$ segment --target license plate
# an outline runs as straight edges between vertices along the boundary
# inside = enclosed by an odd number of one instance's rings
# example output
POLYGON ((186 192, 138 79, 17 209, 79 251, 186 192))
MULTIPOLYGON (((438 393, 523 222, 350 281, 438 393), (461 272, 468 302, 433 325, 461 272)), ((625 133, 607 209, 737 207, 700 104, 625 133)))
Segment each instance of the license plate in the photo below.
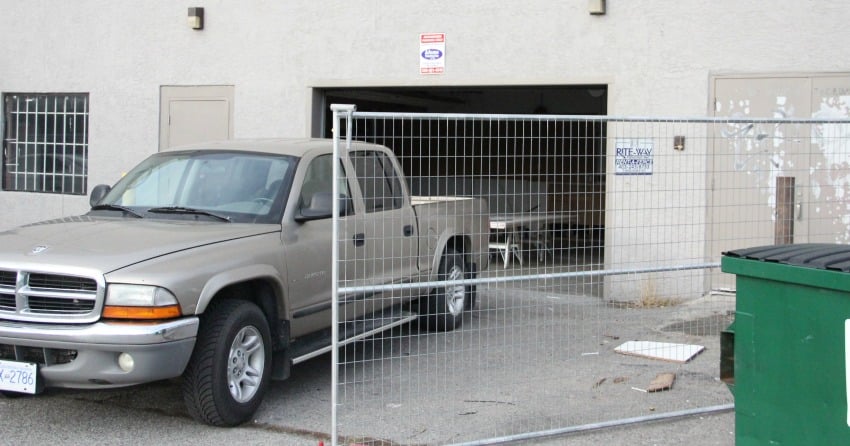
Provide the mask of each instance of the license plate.
POLYGON ((29 363, 0 360, 0 390, 32 394, 36 394, 37 374, 37 365, 33 363, 29 363))

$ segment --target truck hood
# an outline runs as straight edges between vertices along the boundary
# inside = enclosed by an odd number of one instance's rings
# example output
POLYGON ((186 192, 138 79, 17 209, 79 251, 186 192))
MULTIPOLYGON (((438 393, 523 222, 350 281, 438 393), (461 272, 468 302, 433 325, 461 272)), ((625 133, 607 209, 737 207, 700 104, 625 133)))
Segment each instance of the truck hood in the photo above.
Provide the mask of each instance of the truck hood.
POLYGON ((200 246, 241 238, 280 231, 280 225, 207 222, 191 222, 170 220, 130 219, 81 216, 46 221, 24 226, 0 233, 0 267, 49 269, 53 267, 72 266, 76 269, 98 271, 105 274, 130 265, 150 259, 200 246))

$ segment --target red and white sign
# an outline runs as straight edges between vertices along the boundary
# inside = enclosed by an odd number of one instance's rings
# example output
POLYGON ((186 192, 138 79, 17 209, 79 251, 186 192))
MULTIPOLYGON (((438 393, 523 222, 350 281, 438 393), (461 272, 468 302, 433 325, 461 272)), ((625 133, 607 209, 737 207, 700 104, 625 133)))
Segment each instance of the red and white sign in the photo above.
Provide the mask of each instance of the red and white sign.
POLYGON ((419 55, 420 74, 426 75, 433 74, 443 74, 445 67, 445 33, 425 33, 420 34, 419 55))

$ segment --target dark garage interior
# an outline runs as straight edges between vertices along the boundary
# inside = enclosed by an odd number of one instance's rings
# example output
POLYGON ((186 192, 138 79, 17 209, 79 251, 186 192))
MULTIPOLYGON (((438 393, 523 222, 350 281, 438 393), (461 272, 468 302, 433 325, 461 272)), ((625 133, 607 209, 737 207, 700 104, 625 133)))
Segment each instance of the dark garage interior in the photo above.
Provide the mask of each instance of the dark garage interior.
POLYGON ((444 115, 423 119, 368 119, 355 125, 354 138, 382 144, 392 149, 399 159, 413 193, 420 195, 463 195, 467 194, 435 185, 456 182, 458 177, 493 180, 523 185, 505 193, 511 195, 538 195, 546 198, 540 211, 570 213, 575 216, 569 223, 552 225, 549 229, 556 251, 580 252, 601 263, 604 238, 605 160, 606 123, 591 118, 607 114, 607 85, 556 86, 403 87, 331 88, 316 92, 317 105, 324 113, 322 136, 331 137, 332 119, 329 104, 355 104, 358 112, 422 113, 444 115), (477 119, 466 119, 456 114, 482 114, 477 119))

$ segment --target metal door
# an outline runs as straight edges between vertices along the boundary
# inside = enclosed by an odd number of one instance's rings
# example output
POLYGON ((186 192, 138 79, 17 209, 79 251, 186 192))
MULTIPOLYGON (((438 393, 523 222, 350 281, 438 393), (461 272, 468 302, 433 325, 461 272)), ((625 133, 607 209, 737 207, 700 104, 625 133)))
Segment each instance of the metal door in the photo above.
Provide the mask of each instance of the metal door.
MULTIPOLYGON (((809 175, 809 126, 801 124, 783 124, 755 122, 732 122, 714 125, 713 133, 715 144, 710 161, 712 190, 709 211, 709 261, 719 261, 721 253, 733 249, 774 243, 776 227, 777 197, 777 178, 793 176, 796 189, 794 193, 797 203, 801 200, 809 175)), ((782 78, 724 78, 715 80, 715 116, 735 118, 807 118, 811 115, 810 106, 811 80, 806 77, 782 78)), ((806 241, 808 231, 805 220, 796 220, 793 229, 795 242, 806 241)), ((734 287, 734 276, 725 275, 712 278, 712 289, 734 287)))
MULTIPOLYGON (((846 244, 850 243, 850 220, 847 216, 850 204, 850 148, 847 144, 850 128, 847 124, 827 124, 812 124, 811 135, 811 175, 807 196, 801 204, 801 218, 808 222, 809 241, 814 242, 846 244)), ((845 119, 850 117, 850 74, 812 78, 812 119, 845 119)))
POLYGON ((198 142, 217 140, 230 139, 233 133, 232 113, 234 92, 232 86, 161 86, 160 149, 198 142))

